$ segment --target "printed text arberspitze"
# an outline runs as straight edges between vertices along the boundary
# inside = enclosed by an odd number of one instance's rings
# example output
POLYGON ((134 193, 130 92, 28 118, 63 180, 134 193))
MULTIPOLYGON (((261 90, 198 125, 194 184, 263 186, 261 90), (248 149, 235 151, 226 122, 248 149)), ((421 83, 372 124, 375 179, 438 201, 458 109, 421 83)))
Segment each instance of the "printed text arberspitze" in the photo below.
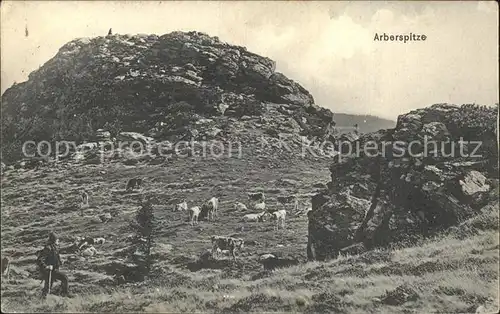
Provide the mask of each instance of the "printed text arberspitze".
POLYGON ((388 33, 379 34, 375 33, 374 40, 375 41, 392 41, 401 42, 405 43, 411 41, 425 41, 427 38, 427 36, 423 34, 416 34, 412 33, 406 34, 386 34, 388 33))

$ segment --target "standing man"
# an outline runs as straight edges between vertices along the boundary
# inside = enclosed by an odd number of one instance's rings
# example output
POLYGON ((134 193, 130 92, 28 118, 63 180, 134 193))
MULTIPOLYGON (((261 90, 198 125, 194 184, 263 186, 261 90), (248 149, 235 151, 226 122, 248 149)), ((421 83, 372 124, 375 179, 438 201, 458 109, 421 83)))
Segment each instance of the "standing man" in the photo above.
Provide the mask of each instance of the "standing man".
POLYGON ((40 271, 43 277, 45 282, 44 287, 42 291, 42 297, 45 298, 47 294, 49 289, 49 284, 52 288, 52 283, 57 280, 61 281, 62 291, 62 296, 68 296, 68 277, 63 273, 59 271, 59 267, 60 267, 62 263, 60 258, 58 244, 59 246, 59 241, 55 233, 51 232, 49 236, 47 244, 38 256, 37 261, 40 271))

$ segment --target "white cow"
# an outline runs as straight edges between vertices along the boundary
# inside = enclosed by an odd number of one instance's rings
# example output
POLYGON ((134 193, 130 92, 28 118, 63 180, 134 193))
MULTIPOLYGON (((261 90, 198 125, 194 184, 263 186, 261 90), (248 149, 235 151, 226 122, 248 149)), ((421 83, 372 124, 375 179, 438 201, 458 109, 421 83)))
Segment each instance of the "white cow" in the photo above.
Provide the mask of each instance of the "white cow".
POLYGON ((264 201, 262 201, 262 202, 254 204, 253 209, 253 210, 258 211, 265 211, 266 206, 264 201))
POLYGON ((247 222, 253 222, 264 221, 265 217, 267 217, 268 213, 267 213, 264 211, 258 214, 248 214, 243 216, 242 221, 247 222))
POLYGON ((280 221, 281 223, 282 229, 285 228, 285 222, 286 214, 286 210, 280 210, 273 212, 271 218, 272 220, 276 220, 276 225, 275 230, 277 230, 279 229, 280 221))
POLYGON ((247 206, 244 204, 240 202, 236 202, 234 206, 234 209, 237 211, 247 211, 247 206))
POLYGON ((175 211, 186 211, 188 210, 188 206, 186 201, 184 199, 184 201, 180 203, 175 205, 174 210, 175 211))
POLYGON ((190 223, 191 225, 198 224, 198 218, 201 211, 201 210, 199 206, 194 206, 189 209, 189 213, 190 223))

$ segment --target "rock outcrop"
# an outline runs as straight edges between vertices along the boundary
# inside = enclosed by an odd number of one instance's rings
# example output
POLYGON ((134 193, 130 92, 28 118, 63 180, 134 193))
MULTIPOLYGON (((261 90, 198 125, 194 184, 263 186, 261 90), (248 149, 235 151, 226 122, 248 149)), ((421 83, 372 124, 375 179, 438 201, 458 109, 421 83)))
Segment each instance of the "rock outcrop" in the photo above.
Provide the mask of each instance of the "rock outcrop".
POLYGON ((104 37, 76 39, 64 45, 54 57, 37 70, 31 73, 28 81, 14 85, 2 94, 2 151, 4 159, 18 159, 24 140, 74 141, 78 144, 95 139, 100 140, 126 136, 122 132, 136 132, 156 140, 207 139, 221 137, 240 136, 234 127, 235 121, 246 121, 240 129, 273 129, 274 137, 283 132, 294 132, 302 135, 321 136, 328 125, 332 123, 332 114, 329 110, 315 106, 313 96, 300 85, 282 74, 275 71, 275 62, 269 59, 250 52, 243 47, 230 45, 200 32, 173 32, 162 36, 152 35, 121 35, 115 34, 104 37))
POLYGON ((352 248, 368 249, 398 241, 411 240, 414 235, 427 235, 454 225, 474 215, 490 202, 498 202, 498 169, 498 135, 497 124, 498 108, 472 105, 457 106, 438 104, 400 116, 395 129, 385 130, 364 135, 352 142, 354 148, 358 143, 361 152, 349 154, 347 149, 334 162, 330 168, 332 180, 322 192, 313 197, 313 209, 309 214, 309 241, 307 251, 309 259, 323 260, 336 257, 340 251, 348 251, 352 248))

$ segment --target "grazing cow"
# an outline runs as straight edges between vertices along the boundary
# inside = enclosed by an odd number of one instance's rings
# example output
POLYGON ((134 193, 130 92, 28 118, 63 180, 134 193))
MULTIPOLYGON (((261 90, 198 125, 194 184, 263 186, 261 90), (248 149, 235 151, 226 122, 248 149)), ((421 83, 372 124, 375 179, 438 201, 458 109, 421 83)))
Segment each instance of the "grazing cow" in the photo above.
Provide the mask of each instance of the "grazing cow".
POLYGON ((288 267, 296 265, 298 265, 300 261, 295 258, 279 258, 272 254, 264 254, 260 256, 259 261, 264 267, 264 269, 268 270, 272 270, 278 268, 288 267))
POLYGON ((104 223, 109 221, 112 217, 113 216, 109 213, 102 213, 104 214, 100 214, 98 218, 100 219, 100 221, 104 223))
POLYGON ((87 237, 82 238, 78 239, 78 250, 97 244, 103 244, 105 243, 105 239, 101 237, 97 238, 87 237))
POLYGON ((86 191, 82 191, 81 195, 82 205, 84 206, 88 206, 89 204, 89 196, 87 192, 86 191))
POLYGON ((1 260, 1 274, 3 275, 5 274, 6 279, 9 280, 10 266, 10 261, 8 257, 3 257, 1 260))
POLYGON ((79 253, 83 256, 87 256, 87 257, 96 255, 97 254, 97 250, 93 246, 89 246, 79 253))
POLYGON ((258 222, 265 221, 269 214, 269 213, 268 213, 264 211, 258 214, 248 214, 244 216, 243 215, 242 221, 247 222, 258 222))
POLYGON ((82 191, 81 194, 82 204, 88 205, 89 201, 89 196, 87 192, 86 191, 82 191))
POLYGON ((217 197, 213 197, 210 199, 202 205, 202 212, 204 213, 204 217, 206 212, 208 221, 212 220, 213 221, 217 215, 219 200, 217 197))
POLYGON ((201 211, 201 210, 199 206, 194 206, 189 209, 189 213, 190 223, 191 225, 198 224, 198 218, 201 211))
POLYGON ((244 204, 240 202, 236 202, 234 206, 234 209, 237 211, 247 211, 247 206, 244 204))
POLYGON ((254 204, 253 206, 253 210, 256 211, 264 211, 266 207, 265 203, 263 200, 262 202, 254 204))
POLYGON ((133 179, 129 179, 126 186, 126 191, 134 190, 136 188, 140 188, 143 182, 143 179, 139 178, 131 178, 133 179))
POLYGON ((98 238, 94 238, 94 243, 97 244, 104 244, 105 242, 105 238, 100 237, 98 238))
POLYGON ((188 206, 186 200, 182 200, 184 201, 180 203, 175 205, 174 210, 175 211, 186 211, 188 210, 188 206))
POLYGON ((236 260, 236 256, 235 252, 237 249, 240 250, 244 247, 244 240, 240 238, 236 238, 223 236, 211 236, 212 248, 212 258, 216 259, 219 252, 223 250, 229 250, 230 253, 234 260, 236 260))
POLYGON ((276 225, 275 229, 277 230, 279 229, 280 221, 281 223, 282 229, 285 228, 285 222, 286 214, 286 210, 279 210, 272 213, 271 220, 276 220, 276 225))

